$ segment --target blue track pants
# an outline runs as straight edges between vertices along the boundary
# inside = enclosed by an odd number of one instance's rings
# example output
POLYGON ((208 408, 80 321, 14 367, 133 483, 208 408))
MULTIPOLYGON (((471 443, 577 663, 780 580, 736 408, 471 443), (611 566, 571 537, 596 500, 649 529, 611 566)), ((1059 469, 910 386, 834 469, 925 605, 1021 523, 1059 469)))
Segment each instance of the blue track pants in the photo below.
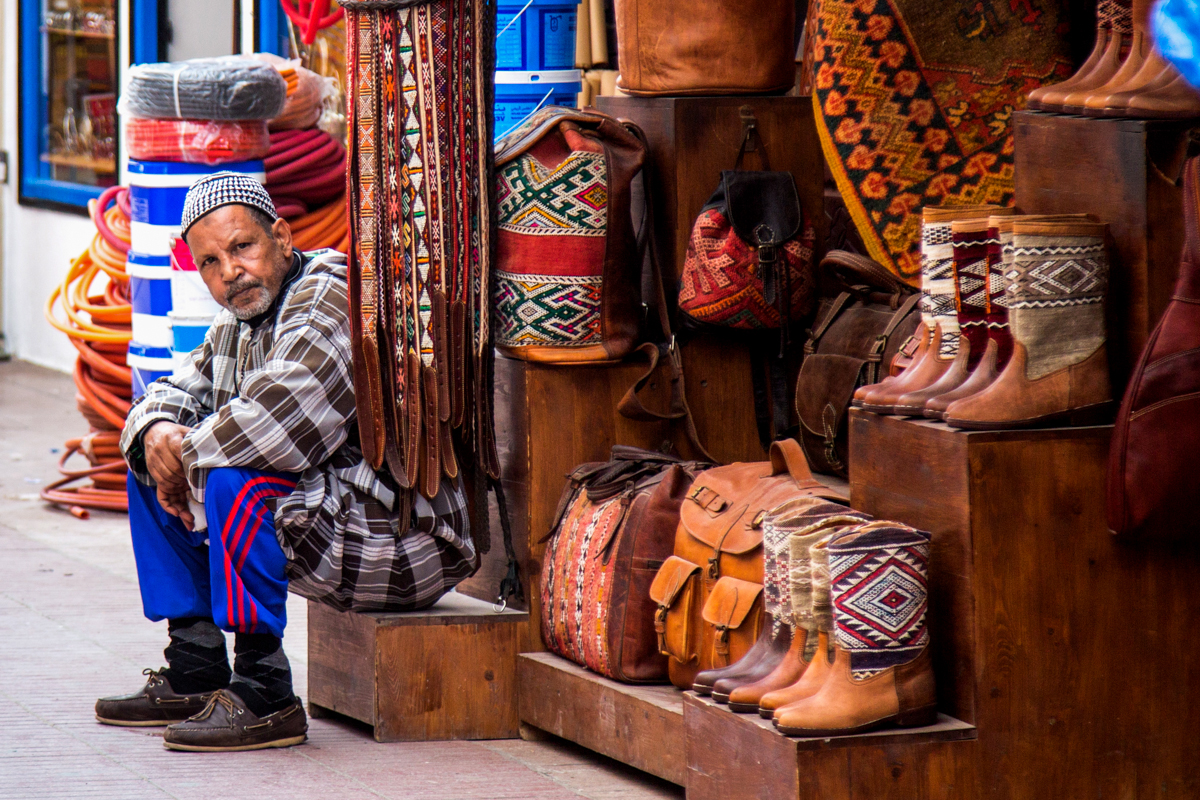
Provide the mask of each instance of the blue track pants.
POLYGON ((285 573, 286 559, 276 537, 273 517, 264 500, 290 494, 296 485, 296 476, 239 468, 210 469, 204 497, 208 531, 188 531, 179 519, 161 508, 154 488, 140 484, 130 473, 127 483, 132 540, 145 616, 154 621, 187 617, 211 617, 222 630, 250 633, 268 633, 281 638, 286 624, 287 577, 285 573))

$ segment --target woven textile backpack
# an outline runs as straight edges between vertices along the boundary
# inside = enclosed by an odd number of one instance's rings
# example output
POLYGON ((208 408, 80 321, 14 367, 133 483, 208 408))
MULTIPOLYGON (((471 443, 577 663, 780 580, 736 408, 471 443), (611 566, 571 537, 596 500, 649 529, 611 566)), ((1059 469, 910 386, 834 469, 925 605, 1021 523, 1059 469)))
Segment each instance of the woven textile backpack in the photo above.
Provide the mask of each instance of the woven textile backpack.
POLYGON ((546 364, 620 360, 635 347, 641 328, 641 264, 630 211, 631 182, 643 165, 646 151, 637 127, 595 111, 547 106, 497 144, 495 177, 498 224, 494 290, 496 346, 505 355, 546 364))

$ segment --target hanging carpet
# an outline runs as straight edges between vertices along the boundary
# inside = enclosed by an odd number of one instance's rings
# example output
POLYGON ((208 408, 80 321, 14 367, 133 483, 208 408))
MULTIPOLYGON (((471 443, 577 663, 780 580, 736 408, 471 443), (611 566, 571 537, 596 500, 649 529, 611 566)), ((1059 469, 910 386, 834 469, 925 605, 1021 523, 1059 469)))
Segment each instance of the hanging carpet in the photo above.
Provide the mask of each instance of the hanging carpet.
POLYGON ((1068 77, 1071 66, 1066 35, 1066 0, 815 0, 820 3, 813 46, 813 99, 823 151, 842 196, 870 255, 907 280, 919 279, 920 207, 941 204, 1012 204, 1013 192, 1013 116, 1033 88, 1068 77))
POLYGON ((351 239, 350 285, 359 430, 364 455, 377 470, 385 466, 402 487, 435 496, 442 478, 458 477, 461 458, 480 475, 498 476, 491 407, 492 351, 489 335, 491 113, 495 8, 493 0, 394 0, 342 0, 347 15, 348 121, 348 180, 351 239))

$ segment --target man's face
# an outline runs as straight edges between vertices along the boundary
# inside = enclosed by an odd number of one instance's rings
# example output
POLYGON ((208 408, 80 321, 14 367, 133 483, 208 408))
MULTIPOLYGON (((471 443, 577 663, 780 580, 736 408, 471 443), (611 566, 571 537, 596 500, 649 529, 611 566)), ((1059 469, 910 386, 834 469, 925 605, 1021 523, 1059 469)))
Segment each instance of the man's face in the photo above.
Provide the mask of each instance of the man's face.
POLYGON ((269 230, 265 229, 245 205, 227 205, 214 210, 193 224, 187 234, 186 240, 200 275, 215 300, 241 320, 247 320, 266 311, 279 293, 283 280, 291 266, 293 253, 292 236, 288 222, 278 218, 269 230))

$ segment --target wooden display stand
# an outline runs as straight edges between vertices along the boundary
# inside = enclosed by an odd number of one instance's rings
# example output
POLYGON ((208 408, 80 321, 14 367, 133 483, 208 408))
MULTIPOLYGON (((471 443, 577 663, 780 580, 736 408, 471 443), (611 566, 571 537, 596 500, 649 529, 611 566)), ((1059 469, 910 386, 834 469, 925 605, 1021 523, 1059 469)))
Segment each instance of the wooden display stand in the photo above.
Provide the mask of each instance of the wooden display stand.
POLYGON ((515 738, 518 734, 516 695, 516 658, 526 642, 528 614, 511 610, 497 614, 489 604, 452 591, 426 611, 407 613, 367 613, 339 612, 316 602, 309 601, 309 705, 314 717, 332 711, 372 725, 377 742, 515 738))
POLYGON ((579 744, 676 784, 684 785, 686 777, 683 693, 671 686, 639 686, 620 683, 602 678, 567 660, 550 653, 532 653, 519 656, 518 682, 521 721, 579 744))
POLYGON ((1177 273, 1184 233, 1180 175, 1188 155, 1194 121, 1106 120, 1018 111, 1015 118, 1015 203, 1022 213, 1092 213, 1109 224, 1114 246, 1108 298, 1109 348, 1115 395, 1120 394, 1148 337, 1170 299, 1177 273))
POLYGON ((941 710, 976 726, 977 739, 936 750, 891 746, 872 772, 859 772, 833 796, 856 798, 945 796, 959 798, 1196 797, 1200 791, 1200 745, 1193 733, 1200 723, 1200 654, 1189 625, 1200 616, 1200 593, 1195 592, 1200 552, 1195 540, 1174 546, 1118 542, 1106 530, 1103 493, 1111 427, 999 432, 961 432, 941 424, 852 412, 851 423, 851 505, 878 518, 898 520, 932 532, 930 622, 941 710), (904 775, 922 771, 933 776, 922 791, 890 789, 889 770, 904 775))
POLYGON ((803 738, 785 736, 757 714, 735 714, 708 698, 688 692, 683 703, 687 746, 687 800, 726 800, 749 797, 776 800, 783 798, 884 798, 969 797, 956 791, 941 795, 946 790, 936 764, 952 757, 953 748, 975 736, 975 727, 942 714, 935 725, 917 729, 893 729, 841 737, 803 738), (904 753, 905 762, 897 763, 899 753, 904 753))

